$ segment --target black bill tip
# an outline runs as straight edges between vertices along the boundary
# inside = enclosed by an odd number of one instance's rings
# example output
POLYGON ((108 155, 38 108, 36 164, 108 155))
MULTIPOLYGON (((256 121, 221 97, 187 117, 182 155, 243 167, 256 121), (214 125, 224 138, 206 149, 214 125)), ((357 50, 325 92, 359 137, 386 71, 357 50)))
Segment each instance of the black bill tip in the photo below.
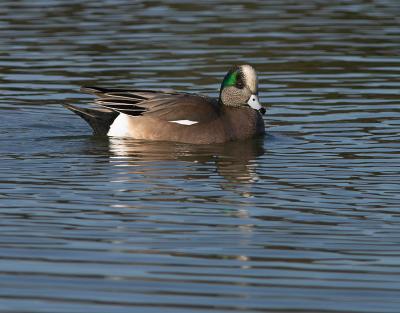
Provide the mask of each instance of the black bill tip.
POLYGON ((266 110, 263 106, 261 109, 259 109, 260 112, 263 116, 266 112, 266 110))

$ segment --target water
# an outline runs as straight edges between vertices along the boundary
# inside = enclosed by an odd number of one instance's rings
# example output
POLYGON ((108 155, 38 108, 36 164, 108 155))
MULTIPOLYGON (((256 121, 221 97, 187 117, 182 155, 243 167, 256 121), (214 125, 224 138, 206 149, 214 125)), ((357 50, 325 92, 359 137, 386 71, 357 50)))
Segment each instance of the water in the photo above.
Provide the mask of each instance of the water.
POLYGON ((399 106, 400 84, 400 5, 397 0, 311 1, 248 1, 244 4, 208 2, 193 4, 177 1, 158 2, 57 0, 51 1, 3 0, 0 5, 0 216, 0 312, 322 312, 400 312, 400 174, 400 111, 399 106), (259 73, 261 100, 269 106, 266 116, 267 135, 259 139, 213 146, 198 146, 93 138, 87 125, 75 115, 61 107, 63 103, 86 104, 92 97, 79 93, 79 85, 94 85, 161 89, 166 88, 217 95, 221 79, 232 63, 252 63, 259 73))

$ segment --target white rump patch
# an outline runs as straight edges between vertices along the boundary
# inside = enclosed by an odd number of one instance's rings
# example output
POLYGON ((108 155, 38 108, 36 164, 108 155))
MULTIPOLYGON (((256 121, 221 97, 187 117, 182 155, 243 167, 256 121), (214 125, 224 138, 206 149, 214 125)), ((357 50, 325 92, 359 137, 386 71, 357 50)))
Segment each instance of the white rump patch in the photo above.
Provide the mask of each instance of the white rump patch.
POLYGON ((199 123, 197 121, 185 120, 176 120, 174 121, 168 121, 170 122, 179 124, 184 125, 188 125, 188 126, 199 123))
POLYGON ((130 116, 126 114, 120 113, 111 125, 108 133, 107 134, 108 136, 123 137, 127 137, 129 133, 128 124, 129 126, 129 120, 130 116))

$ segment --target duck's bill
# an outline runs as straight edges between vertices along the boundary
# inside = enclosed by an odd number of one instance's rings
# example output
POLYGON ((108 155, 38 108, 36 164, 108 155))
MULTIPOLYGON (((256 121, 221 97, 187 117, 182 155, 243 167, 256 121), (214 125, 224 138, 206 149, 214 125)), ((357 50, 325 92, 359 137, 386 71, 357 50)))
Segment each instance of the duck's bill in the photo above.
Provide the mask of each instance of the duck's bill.
POLYGON ((266 110, 260 103, 257 95, 251 95, 251 96, 248 101, 247 104, 252 108, 259 111, 263 114, 265 114, 266 110))

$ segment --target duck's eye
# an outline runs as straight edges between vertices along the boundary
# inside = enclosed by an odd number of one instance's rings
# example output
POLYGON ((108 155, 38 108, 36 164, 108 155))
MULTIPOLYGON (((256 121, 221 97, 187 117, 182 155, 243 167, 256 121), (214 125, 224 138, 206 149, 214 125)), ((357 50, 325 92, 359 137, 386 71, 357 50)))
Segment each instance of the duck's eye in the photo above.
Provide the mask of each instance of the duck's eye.
POLYGON ((244 86, 243 81, 239 80, 236 85, 236 87, 240 89, 244 88, 244 86))

